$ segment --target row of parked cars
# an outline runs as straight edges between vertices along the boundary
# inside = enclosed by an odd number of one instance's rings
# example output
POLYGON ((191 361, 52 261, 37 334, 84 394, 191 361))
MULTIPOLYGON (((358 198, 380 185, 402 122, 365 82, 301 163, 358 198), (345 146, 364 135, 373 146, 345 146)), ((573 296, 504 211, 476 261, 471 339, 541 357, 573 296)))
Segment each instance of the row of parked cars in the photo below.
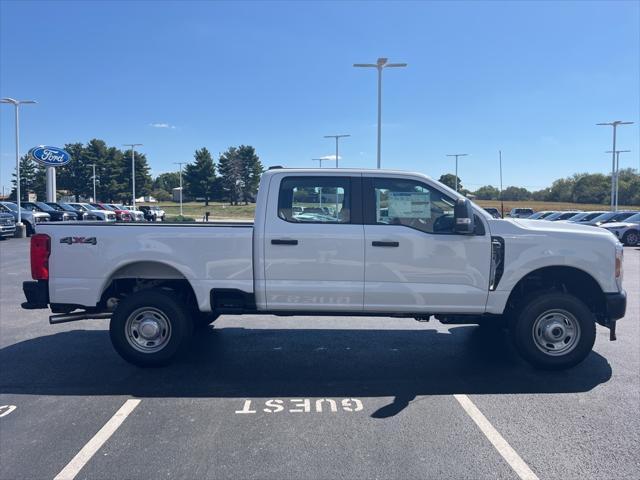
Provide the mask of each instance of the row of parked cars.
MULTIPOLYGON (((623 244, 632 246, 640 245, 640 211, 636 210, 602 211, 586 211, 574 210, 560 211, 548 210, 535 212, 531 209, 527 208, 513 208, 507 216, 513 218, 525 218, 531 220, 536 220, 553 221, 584 225, 601 227, 606 229, 616 236, 623 244)), ((497 208, 485 208, 489 213, 496 218, 500 218, 500 214, 497 208)))
MULTIPOLYGON (((28 237, 35 232, 35 226, 41 222, 56 221, 86 221, 127 222, 164 221, 166 213, 158 206, 141 206, 135 209, 132 207, 119 204, 75 202, 21 202, 21 218, 26 227, 28 237)), ((0 202, 0 238, 4 239, 15 235, 15 226, 18 216, 18 205, 13 202, 0 202)))

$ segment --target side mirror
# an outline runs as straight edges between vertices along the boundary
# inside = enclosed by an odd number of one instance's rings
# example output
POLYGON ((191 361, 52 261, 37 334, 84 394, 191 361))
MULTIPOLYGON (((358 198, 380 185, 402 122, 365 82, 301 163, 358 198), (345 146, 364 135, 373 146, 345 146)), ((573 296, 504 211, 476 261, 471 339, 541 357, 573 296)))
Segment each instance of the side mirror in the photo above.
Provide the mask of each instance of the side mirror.
POLYGON ((475 233, 475 225, 473 209, 471 203, 468 199, 458 199, 454 208, 454 215, 455 221, 454 230, 456 233, 469 235, 475 233))

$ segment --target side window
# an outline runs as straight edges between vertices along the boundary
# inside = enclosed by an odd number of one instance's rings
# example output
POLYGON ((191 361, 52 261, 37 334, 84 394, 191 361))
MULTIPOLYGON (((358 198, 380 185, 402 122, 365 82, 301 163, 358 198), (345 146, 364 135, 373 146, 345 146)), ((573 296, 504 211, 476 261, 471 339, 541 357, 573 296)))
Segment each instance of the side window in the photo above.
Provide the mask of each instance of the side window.
POLYGON ((351 217, 351 202, 350 179, 346 177, 311 177, 287 177, 281 180, 278 201, 278 216, 285 221, 296 223, 350 223, 351 217))
POLYGON ((373 183, 375 198, 375 224, 403 225, 428 233, 452 233, 454 224, 454 200, 448 197, 439 191, 417 181, 387 178, 375 178, 373 183))

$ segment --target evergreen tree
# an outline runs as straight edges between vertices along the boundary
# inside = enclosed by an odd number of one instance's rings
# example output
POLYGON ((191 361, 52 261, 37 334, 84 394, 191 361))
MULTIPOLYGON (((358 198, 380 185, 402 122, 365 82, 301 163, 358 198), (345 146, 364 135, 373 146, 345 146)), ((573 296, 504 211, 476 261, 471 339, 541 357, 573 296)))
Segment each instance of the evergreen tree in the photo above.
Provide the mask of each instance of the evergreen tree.
POLYGON ((256 195, 260 179, 264 169, 257 155, 256 155, 254 147, 242 145, 237 149, 237 154, 240 165, 240 176, 243 201, 247 204, 249 200, 254 200, 256 195))
POLYGON ((243 167, 238 152, 238 148, 231 147, 221 155, 218 164, 218 172, 220 176, 221 187, 224 195, 231 205, 237 205, 243 191, 242 183, 243 175, 243 167))
MULTIPOLYGON (((21 197, 20 201, 27 201, 29 192, 32 191, 35 185, 36 173, 36 163, 25 154, 21 157, 19 162, 20 176, 20 181, 21 197)), ((16 200, 17 190, 17 181, 16 174, 14 171, 12 182, 13 186, 10 197, 14 202, 16 200)))
POLYGON ((210 152, 204 147, 194 152, 194 163, 186 164, 183 176, 185 191, 188 196, 196 198, 199 197, 204 197, 205 201, 205 205, 209 205, 209 202, 214 192, 216 180, 215 173, 215 166, 210 152))

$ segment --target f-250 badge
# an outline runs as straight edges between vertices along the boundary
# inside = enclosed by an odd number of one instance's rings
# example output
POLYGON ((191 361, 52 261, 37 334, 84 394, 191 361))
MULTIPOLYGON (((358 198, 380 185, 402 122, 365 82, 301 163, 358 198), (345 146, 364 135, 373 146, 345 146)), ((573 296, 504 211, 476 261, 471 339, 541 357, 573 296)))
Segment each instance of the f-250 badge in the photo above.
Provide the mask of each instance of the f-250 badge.
POLYGON ((64 237, 60 239, 60 243, 71 245, 74 244, 87 244, 96 245, 97 243, 96 237, 64 237))

